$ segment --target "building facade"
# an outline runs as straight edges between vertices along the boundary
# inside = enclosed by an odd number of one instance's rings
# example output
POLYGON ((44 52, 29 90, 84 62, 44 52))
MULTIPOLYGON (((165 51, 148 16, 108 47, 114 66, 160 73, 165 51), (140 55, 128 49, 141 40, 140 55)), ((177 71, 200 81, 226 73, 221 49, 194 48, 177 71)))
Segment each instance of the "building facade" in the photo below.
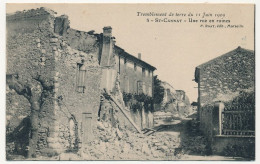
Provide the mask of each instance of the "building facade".
MULTIPOLYGON (((156 68, 145 62, 141 60, 141 54, 138 54, 138 58, 126 52, 126 51, 115 44, 115 40, 112 34, 112 28, 109 26, 103 28, 103 34, 100 35, 102 46, 101 44, 102 50, 100 60, 100 66, 102 70, 101 89, 105 89, 115 95, 116 89, 116 82, 119 82, 119 85, 122 96, 120 101, 121 101, 126 113, 131 117, 138 127, 143 128, 149 127, 149 128, 153 127, 153 113, 152 115, 153 104, 150 103, 148 109, 144 109, 144 105, 139 105, 138 110, 134 109, 137 104, 141 104, 145 102, 139 103, 135 101, 135 95, 141 95, 143 94, 152 98, 153 96, 153 75, 156 68), (132 95, 129 103, 123 102, 123 95, 132 95)), ((122 128, 125 127, 132 129, 132 126, 122 113, 118 112, 120 113, 119 121, 122 128)), ((112 108, 106 102, 105 105, 102 105, 101 110, 103 110, 106 108, 112 108)), ((117 107, 113 106, 114 110, 118 110, 117 107)))
MULTIPOLYGON (((254 90, 255 80, 255 60, 254 51, 248 50, 238 47, 238 48, 225 54, 218 57, 196 67, 195 74, 195 82, 198 83, 198 107, 200 118, 201 116, 201 108, 206 105, 213 103, 217 101, 227 101, 231 100, 235 96, 237 96, 238 92, 243 90, 250 89, 254 90)), ((199 119, 202 120, 203 118, 199 119)))
POLYGON ((152 97, 153 93, 153 75, 156 68, 142 60, 141 59, 141 53, 138 54, 138 58, 128 53, 123 49, 116 45, 115 46, 115 41, 112 36, 112 27, 103 27, 103 45, 101 59, 100 64, 103 70, 102 77, 103 78, 102 83, 102 87, 110 91, 113 91, 115 80, 118 73, 120 77, 120 86, 122 91, 127 93, 138 94, 143 93, 152 97))
POLYGON ((255 96, 254 98, 255 90, 255 56, 254 51, 249 50, 238 47, 238 48, 218 57, 196 67, 195 74, 195 80, 198 84, 198 118, 200 122, 200 128, 207 137, 209 141, 212 151, 223 155, 228 152, 232 154, 238 154, 245 157, 254 157, 255 127, 255 96))
POLYGON ((36 153, 44 154, 44 151, 51 149, 58 152, 62 152, 68 150, 77 150, 82 146, 84 129, 88 129, 90 135, 95 128, 100 101, 100 87, 101 71, 97 57, 99 53, 99 47, 92 44, 93 43, 98 44, 97 39, 93 36, 83 33, 89 42, 85 42, 84 50, 76 47, 81 44, 79 35, 67 26, 65 31, 71 31, 70 35, 61 33, 56 33, 54 29, 57 28, 56 19, 54 15, 54 11, 43 8, 19 12, 7 16, 7 84, 6 101, 7 141, 6 145, 8 153, 13 152, 20 154, 25 152, 28 145, 31 118, 34 111, 36 119, 34 119, 37 129, 36 153), (22 133, 16 128, 24 129, 22 133), (23 92, 18 92, 20 87, 23 92), (9 84, 17 84, 16 86, 9 84), (85 122, 86 118, 89 121, 85 122))
MULTIPOLYGON (((115 83, 118 72, 120 75, 121 86, 123 91, 131 93, 145 93, 152 96, 153 76, 154 67, 135 57, 127 53, 122 49, 116 46, 112 35, 112 31, 111 27, 105 27, 103 34, 94 34, 93 31, 86 32, 77 30, 70 27, 69 21, 67 16, 63 15, 59 17, 55 17, 55 12, 45 8, 39 8, 7 15, 7 68, 6 73, 7 77, 6 106, 6 129, 7 141, 6 143, 7 153, 16 153, 25 155, 27 150, 29 139, 31 120, 35 121, 37 133, 35 142, 37 154, 43 154, 50 151, 61 152, 79 150, 83 144, 93 140, 96 134, 96 128, 99 115, 101 91, 105 88, 112 93, 115 88, 115 83), (37 119, 31 119, 32 115, 37 119), (136 66, 130 66, 130 63, 136 66)), ((119 117, 125 117, 122 113, 119 117)))

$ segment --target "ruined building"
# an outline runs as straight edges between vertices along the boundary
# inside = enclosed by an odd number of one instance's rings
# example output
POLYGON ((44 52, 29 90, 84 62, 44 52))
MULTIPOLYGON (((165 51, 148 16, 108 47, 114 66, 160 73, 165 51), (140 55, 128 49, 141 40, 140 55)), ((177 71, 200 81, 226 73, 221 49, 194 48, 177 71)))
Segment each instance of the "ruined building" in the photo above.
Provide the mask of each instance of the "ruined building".
MULTIPOLYGON (((138 54, 138 58, 128 53, 123 49, 116 45, 115 46, 115 41, 112 35, 112 28, 109 26, 103 28, 102 49, 100 64, 102 71, 101 88, 104 88, 108 91, 116 94, 115 87, 116 80, 120 81, 119 82, 120 88, 120 92, 132 97, 128 102, 124 102, 121 104, 127 108, 126 112, 140 128, 153 127, 153 119, 152 114, 150 109, 145 111, 143 107, 139 107, 139 110, 133 110, 135 104, 140 104, 144 107, 144 102, 139 103, 134 100, 135 95, 143 94, 152 97, 153 95, 153 75, 156 68, 149 64, 141 60, 141 53, 138 54)), ((119 111, 119 116, 120 126, 123 128, 127 127, 132 129, 132 126, 126 118, 119 111)), ((107 108, 116 108, 116 106, 112 106, 107 102, 101 102, 101 110, 105 110, 107 108)), ((123 95, 119 101, 123 102, 123 95)), ((150 105, 149 109, 153 108, 150 105)), ((112 118, 113 123, 114 118, 112 118)))
POLYGON ((223 154, 226 152, 236 152, 236 150, 240 150, 244 152, 248 152, 249 157, 254 153, 255 117, 255 96, 254 98, 255 90, 255 58, 254 51, 249 50, 238 47, 238 48, 218 57, 196 67, 195 74, 195 80, 198 84, 198 116, 201 129, 208 138, 211 143, 212 152, 223 154))
POLYGON ((168 83, 163 81, 162 83, 161 81, 161 85, 164 89, 164 95, 162 103, 158 104, 155 105, 156 110, 168 112, 170 112, 174 115, 181 116, 181 117, 189 114, 190 112, 190 108, 191 108, 189 99, 188 97, 183 90, 176 90, 168 83))
POLYGON ((108 90, 112 91, 115 82, 114 80, 118 72, 120 75, 120 86, 122 91, 129 93, 144 93, 152 96, 153 77, 153 73, 156 68, 145 62, 141 60, 141 53, 138 54, 138 58, 128 53, 118 46, 116 46, 112 36, 112 27, 103 27, 103 42, 101 63, 100 64, 102 68, 102 87, 108 90))
MULTIPOLYGON (((115 44, 112 34, 112 27, 105 27, 103 34, 94 34, 93 31, 86 32, 76 30, 70 27, 68 17, 64 15, 59 17, 55 17, 55 12, 45 8, 19 12, 8 15, 6 19, 7 35, 7 67, 6 118, 7 152, 11 153, 15 152, 23 155, 28 148, 37 154, 52 150, 59 152, 78 150, 88 142, 95 138, 97 122, 100 117, 100 110, 105 108, 107 101, 100 102, 100 97, 104 88, 109 92, 114 93, 118 80, 122 92, 137 93, 143 93, 152 96, 153 92, 153 72, 156 68, 141 60, 141 56, 137 58, 129 54, 115 44)), ((117 111, 120 124, 126 123, 124 116, 117 111)), ((129 107, 129 115, 134 117, 134 115, 129 107)), ((149 119, 152 120, 152 115, 150 111, 149 119)), ((135 117, 140 120, 140 115, 135 117)), ((147 112, 145 117, 149 118, 147 112)))

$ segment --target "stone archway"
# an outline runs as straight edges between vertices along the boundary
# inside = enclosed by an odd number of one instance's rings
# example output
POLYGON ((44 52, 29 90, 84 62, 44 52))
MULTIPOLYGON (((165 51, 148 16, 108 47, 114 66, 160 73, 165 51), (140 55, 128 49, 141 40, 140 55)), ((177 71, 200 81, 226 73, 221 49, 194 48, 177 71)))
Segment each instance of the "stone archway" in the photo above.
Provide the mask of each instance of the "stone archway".
POLYGON ((76 120, 74 115, 72 115, 69 120, 69 139, 70 149, 72 150, 76 150, 77 152, 78 148, 78 141, 79 143, 78 134, 78 124, 76 120))

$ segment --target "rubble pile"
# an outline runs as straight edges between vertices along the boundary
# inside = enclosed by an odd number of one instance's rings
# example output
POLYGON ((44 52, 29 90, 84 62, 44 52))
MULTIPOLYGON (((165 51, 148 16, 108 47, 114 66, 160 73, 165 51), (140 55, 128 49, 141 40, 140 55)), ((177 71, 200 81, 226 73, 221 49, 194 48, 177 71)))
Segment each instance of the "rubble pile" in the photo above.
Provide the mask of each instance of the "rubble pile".
POLYGON ((98 122, 97 131, 95 135, 97 136, 96 140, 89 143, 87 147, 83 152, 82 158, 86 160, 164 160, 169 158, 174 159, 174 149, 179 145, 174 143, 178 140, 169 136, 161 134, 154 134, 149 136, 131 131, 126 129, 120 129, 112 127, 111 125, 105 122, 98 122))

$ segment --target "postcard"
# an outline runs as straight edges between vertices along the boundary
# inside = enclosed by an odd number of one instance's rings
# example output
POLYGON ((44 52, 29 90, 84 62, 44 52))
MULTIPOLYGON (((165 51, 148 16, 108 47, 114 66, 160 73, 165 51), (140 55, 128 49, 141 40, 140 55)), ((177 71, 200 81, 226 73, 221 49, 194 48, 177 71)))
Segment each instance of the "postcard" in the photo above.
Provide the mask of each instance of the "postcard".
POLYGON ((152 3, 127 3, 25 3, 6 3, 6 88, 5 131, 6 139, 5 148, 7 161, 39 160, 62 161, 97 161, 102 160, 129 161, 187 161, 205 160, 210 161, 255 161, 255 4, 199 3, 152 3))

